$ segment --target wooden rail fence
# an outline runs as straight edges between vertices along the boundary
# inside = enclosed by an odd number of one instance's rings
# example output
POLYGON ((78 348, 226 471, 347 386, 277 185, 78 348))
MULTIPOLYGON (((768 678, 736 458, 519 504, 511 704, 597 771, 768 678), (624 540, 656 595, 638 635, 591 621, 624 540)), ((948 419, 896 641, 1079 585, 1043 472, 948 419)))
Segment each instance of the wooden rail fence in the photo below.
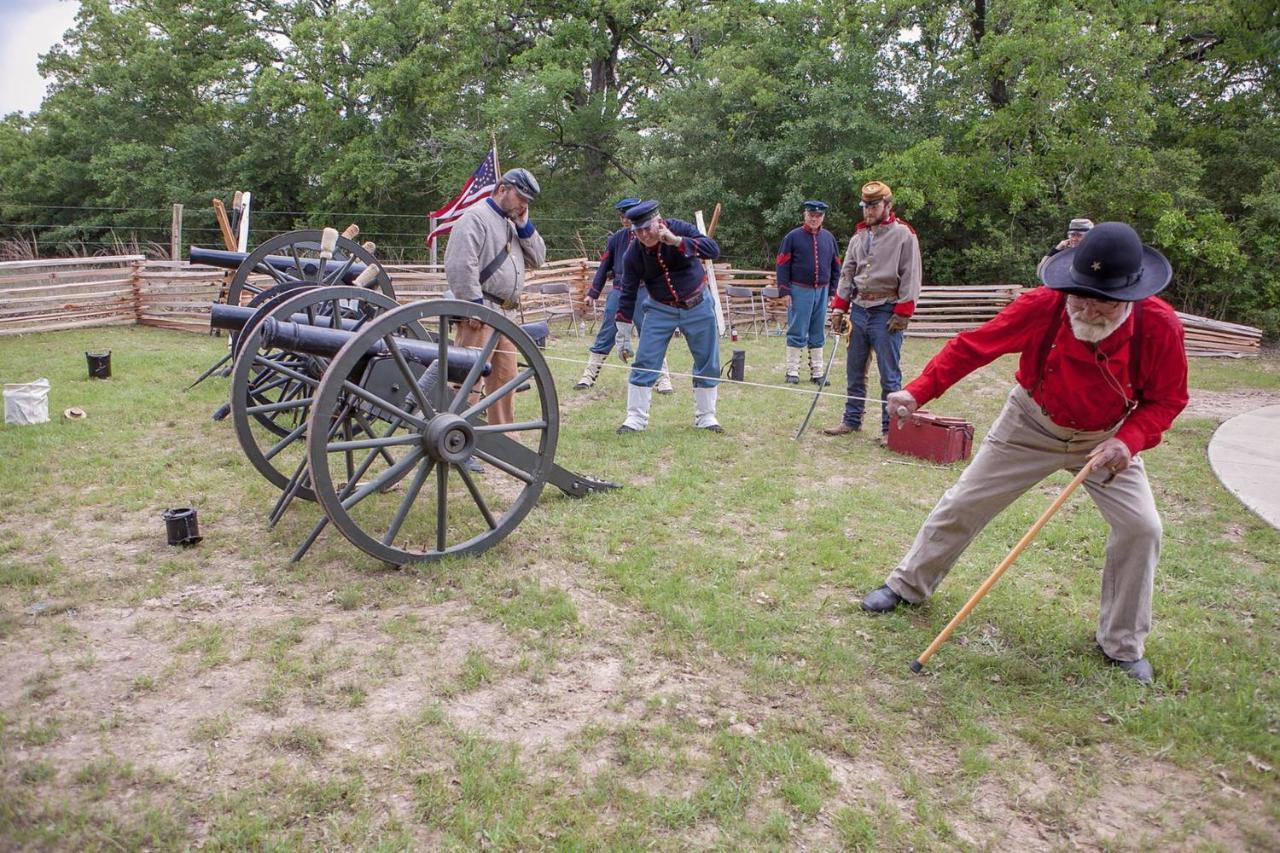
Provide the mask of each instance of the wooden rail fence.
MULTIPOLYGON (((221 292, 227 270, 182 262, 149 260, 140 255, 0 262, 0 336, 94 326, 137 324, 196 332, 208 332, 209 309, 221 292)), ((583 257, 554 261, 528 274, 521 306, 524 323, 544 320, 581 334, 599 317, 600 303, 589 309, 584 296, 599 264, 583 257)), ((1018 284, 924 287, 908 336, 946 339, 988 320, 1024 290, 1018 284)), ((720 294, 734 330, 779 332, 785 325, 786 304, 777 294, 774 270, 741 269, 722 263, 714 265, 720 294)), ((1258 356, 1263 334, 1256 328, 1179 313, 1186 333, 1188 356, 1258 356)), ((442 267, 427 265, 386 265, 401 303, 442 297, 447 287, 442 267)))

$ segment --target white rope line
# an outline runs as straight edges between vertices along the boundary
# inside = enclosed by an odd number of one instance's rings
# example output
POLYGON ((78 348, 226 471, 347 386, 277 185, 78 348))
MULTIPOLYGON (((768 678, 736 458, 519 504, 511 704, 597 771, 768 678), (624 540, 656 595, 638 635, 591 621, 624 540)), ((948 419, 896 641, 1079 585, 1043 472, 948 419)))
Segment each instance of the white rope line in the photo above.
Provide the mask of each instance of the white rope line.
MULTIPOLYGON (((852 396, 847 394, 814 389, 808 389, 797 386, 780 385, 727 379, 715 377, 719 383, 735 386, 750 387, 803 395, 809 399, 815 394, 825 397, 843 399, 855 399, 879 405, 885 404, 883 399, 852 396)), ((585 367, 588 362, 566 357, 549 356, 544 353, 543 358, 548 361, 557 361, 585 367)), ((661 373, 661 370, 634 368, 626 364, 612 364, 605 362, 599 366, 603 368, 626 370, 638 369, 644 372, 661 373)), ((707 379, 712 378, 674 371, 668 371, 668 375, 674 378, 707 379)), ((828 387, 832 383, 828 379, 828 387)))

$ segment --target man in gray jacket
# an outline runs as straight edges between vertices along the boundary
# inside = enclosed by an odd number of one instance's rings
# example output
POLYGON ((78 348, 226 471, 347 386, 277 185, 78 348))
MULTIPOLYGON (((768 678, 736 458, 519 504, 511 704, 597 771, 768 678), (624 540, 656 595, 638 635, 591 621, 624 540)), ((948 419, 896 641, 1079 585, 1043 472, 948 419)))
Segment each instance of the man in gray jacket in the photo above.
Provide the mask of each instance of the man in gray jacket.
MULTIPOLYGON (((868 360, 873 352, 879 371, 882 400, 901 388, 900 356, 904 333, 920 296, 922 271, 919 245, 914 229, 895 215, 891 188, 879 180, 863 185, 860 206, 864 214, 849 242, 836 293, 829 306, 833 334, 843 334, 847 323, 852 325, 846 357, 847 399, 841 424, 823 429, 824 435, 841 436, 860 430, 865 406, 868 360)), ((889 422, 888 407, 881 406, 880 444, 886 445, 889 422)))
MULTIPOLYGON (((539 184, 529 171, 516 167, 503 175, 492 197, 470 207, 454 225, 446 245, 444 265, 448 285, 455 298, 486 305, 519 323, 518 307, 526 268, 537 268, 546 261, 546 245, 528 215, 529 204, 540 194, 539 184)), ((502 337, 491 359, 492 371, 484 380, 485 393, 491 393, 513 378, 517 371, 515 347, 507 338, 502 337)), ((487 335, 484 324, 470 318, 460 324, 455 338, 459 346, 482 347, 487 335)), ((514 393, 507 393, 488 409, 488 419, 493 425, 514 423, 514 393)))

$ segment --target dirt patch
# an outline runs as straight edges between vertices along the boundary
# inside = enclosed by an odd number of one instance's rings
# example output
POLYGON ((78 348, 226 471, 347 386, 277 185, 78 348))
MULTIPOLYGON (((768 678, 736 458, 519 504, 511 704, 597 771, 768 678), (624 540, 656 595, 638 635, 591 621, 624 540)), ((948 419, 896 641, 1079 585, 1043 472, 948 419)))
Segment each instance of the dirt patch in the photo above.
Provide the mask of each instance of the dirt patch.
POLYGON ((1189 394, 1190 401, 1180 417, 1194 417, 1209 418, 1224 421, 1243 413, 1268 406, 1280 404, 1280 392, 1256 390, 1230 391, 1211 391, 1192 389, 1189 394))
POLYGON ((264 589, 191 586, 148 601, 136 609, 86 607, 54 617, 30 617, 23 643, 6 642, 0 658, 0 706, 21 729, 33 723, 57 719, 61 732, 51 743, 18 746, 9 755, 19 762, 40 760, 71 769, 111 755, 186 782, 235 788, 246 783, 246 768, 292 758, 277 743, 279 735, 302 727, 323 742, 326 762, 340 764, 349 756, 380 761, 392 746, 396 722, 418 714, 435 703, 442 685, 455 678, 468 649, 480 647, 490 659, 507 664, 519 654, 517 644, 501 627, 478 618, 467 606, 455 602, 373 611, 342 611, 318 596, 309 601, 274 599, 264 589), (274 678, 280 678, 265 647, 284 631, 291 632, 287 645, 292 680, 277 707, 266 702, 274 678), (199 649, 182 647, 210 630, 225 633, 225 661, 202 669, 199 649), (408 637, 391 638, 387 628, 398 620, 422 627, 408 637), (387 645, 399 643, 399 653, 386 654, 387 645))
MULTIPOLYGON (((1121 761, 1103 754, 1069 755, 1060 767, 1048 766, 1018 741, 1005 738, 988 750, 1002 771, 985 775, 975 783, 964 780, 954 755, 941 756, 945 768, 932 770, 955 777, 971 816, 952 821, 957 835, 967 843, 1001 849, 1046 849, 1057 848, 1110 849, 1134 844, 1160 846, 1158 840, 1180 839, 1188 814, 1198 817, 1200 839, 1230 849, 1245 849, 1246 845, 1239 815, 1264 808, 1258 798, 1238 792, 1243 799, 1236 805, 1243 811, 1223 810, 1195 777, 1173 765, 1156 760, 1128 757, 1121 761), (1104 780, 1095 790, 1082 783, 1084 776, 1104 780)), ((940 756, 934 753, 924 762, 936 764, 940 756)), ((921 761, 919 756, 909 758, 913 768, 921 761)))

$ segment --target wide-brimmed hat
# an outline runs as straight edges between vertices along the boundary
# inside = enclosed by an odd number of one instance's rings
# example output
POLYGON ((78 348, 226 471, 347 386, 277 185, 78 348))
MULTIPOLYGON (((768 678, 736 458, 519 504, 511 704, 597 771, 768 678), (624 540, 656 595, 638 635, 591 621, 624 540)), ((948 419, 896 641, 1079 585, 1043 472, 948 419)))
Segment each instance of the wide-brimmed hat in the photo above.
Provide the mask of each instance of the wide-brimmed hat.
POLYGON ((1086 233, 1094 228, 1094 223, 1089 218, 1075 218, 1070 220, 1069 224, 1067 229, 1068 233, 1086 233))
POLYGON ((1159 251, 1143 244, 1137 232, 1127 224, 1118 222, 1103 222, 1087 232, 1077 247, 1060 252, 1048 258, 1040 268, 1040 278, 1051 289, 1092 298, 1131 302, 1157 294, 1167 286, 1172 276, 1171 264, 1159 251))

